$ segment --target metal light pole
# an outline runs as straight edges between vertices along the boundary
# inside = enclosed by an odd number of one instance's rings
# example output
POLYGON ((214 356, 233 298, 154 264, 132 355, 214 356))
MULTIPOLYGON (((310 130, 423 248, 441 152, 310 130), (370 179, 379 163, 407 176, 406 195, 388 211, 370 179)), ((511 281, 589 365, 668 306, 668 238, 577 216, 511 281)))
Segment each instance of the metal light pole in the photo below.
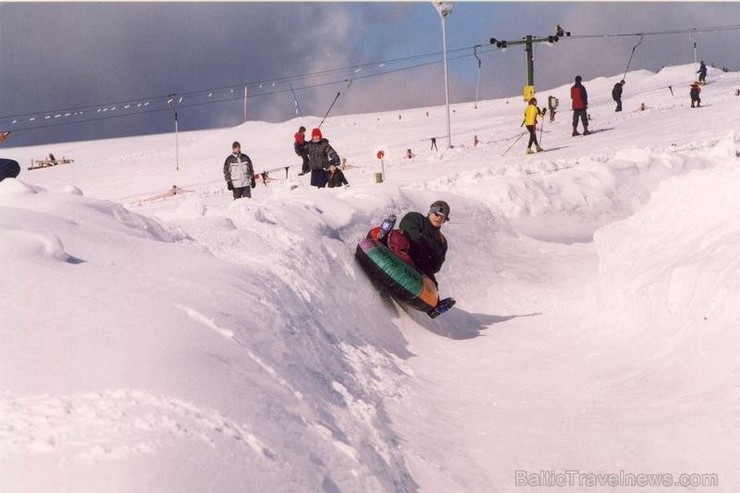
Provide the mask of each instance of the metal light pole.
POLYGON ((446 34, 446 28, 445 21, 446 17, 452 13, 453 7, 451 2, 436 1, 435 6, 440 16, 442 28, 443 56, 443 60, 445 79, 445 88, 447 123, 447 134, 448 148, 452 148, 451 137, 450 113, 449 94, 449 87, 448 70, 447 57, 446 34))
POLYGON ((174 118, 175 129, 176 147, 176 170, 179 170, 179 151, 178 128, 178 117, 177 112, 174 108, 172 104, 173 100, 176 95, 172 94, 167 97, 167 104, 171 110, 173 114, 174 118))

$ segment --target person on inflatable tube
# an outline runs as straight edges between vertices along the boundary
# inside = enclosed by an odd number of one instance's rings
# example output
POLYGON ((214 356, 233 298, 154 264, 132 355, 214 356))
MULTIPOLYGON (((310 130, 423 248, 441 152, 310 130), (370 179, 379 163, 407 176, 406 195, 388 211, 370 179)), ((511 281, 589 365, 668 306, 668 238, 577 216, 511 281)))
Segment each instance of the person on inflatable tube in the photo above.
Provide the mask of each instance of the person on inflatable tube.
POLYGON ((440 230, 444 223, 450 220, 450 208, 447 202, 439 200, 432 203, 426 216, 418 212, 409 212, 401 219, 398 229, 391 231, 387 239, 387 245, 390 250, 403 261, 415 267, 418 271, 428 276, 438 287, 438 283, 434 275, 440 270, 445 260, 448 246, 446 239, 440 230))

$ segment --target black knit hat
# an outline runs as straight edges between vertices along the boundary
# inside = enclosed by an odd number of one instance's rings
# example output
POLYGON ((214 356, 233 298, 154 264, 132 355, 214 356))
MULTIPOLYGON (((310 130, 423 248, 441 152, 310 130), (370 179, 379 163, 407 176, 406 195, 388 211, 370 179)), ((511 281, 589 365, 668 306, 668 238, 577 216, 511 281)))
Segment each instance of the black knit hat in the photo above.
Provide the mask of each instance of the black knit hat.
POLYGON ((430 205, 429 213, 440 213, 444 215, 446 221, 450 221, 450 207, 448 203, 444 201, 439 200, 434 202, 430 205))

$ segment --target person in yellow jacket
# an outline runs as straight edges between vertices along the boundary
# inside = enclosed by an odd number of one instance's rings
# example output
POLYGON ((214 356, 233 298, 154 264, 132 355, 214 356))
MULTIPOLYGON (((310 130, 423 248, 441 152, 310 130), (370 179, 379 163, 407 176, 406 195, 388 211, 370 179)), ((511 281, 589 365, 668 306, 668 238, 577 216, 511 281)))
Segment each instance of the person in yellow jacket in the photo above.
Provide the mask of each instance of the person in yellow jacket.
POLYGON ((538 152, 544 150, 540 146, 537 140, 536 132, 537 116, 545 116, 546 110, 544 107, 541 111, 538 107, 536 98, 532 97, 529 101, 527 108, 525 109, 523 126, 525 125, 530 134, 530 137, 527 149, 527 154, 531 154, 535 151, 532 150, 532 145, 535 145, 535 147, 538 152))

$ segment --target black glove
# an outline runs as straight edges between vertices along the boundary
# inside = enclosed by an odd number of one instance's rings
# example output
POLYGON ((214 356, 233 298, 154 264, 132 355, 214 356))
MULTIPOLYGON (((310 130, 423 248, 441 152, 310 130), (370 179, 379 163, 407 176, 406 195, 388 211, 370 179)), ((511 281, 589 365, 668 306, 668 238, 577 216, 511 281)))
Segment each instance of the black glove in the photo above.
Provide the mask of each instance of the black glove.
POLYGON ((251 179, 251 187, 254 188, 255 188, 256 184, 255 178, 253 176, 251 179))
POLYGON ((232 181, 228 180, 230 181, 227 181, 227 189, 231 191, 233 190, 233 185, 232 181))

